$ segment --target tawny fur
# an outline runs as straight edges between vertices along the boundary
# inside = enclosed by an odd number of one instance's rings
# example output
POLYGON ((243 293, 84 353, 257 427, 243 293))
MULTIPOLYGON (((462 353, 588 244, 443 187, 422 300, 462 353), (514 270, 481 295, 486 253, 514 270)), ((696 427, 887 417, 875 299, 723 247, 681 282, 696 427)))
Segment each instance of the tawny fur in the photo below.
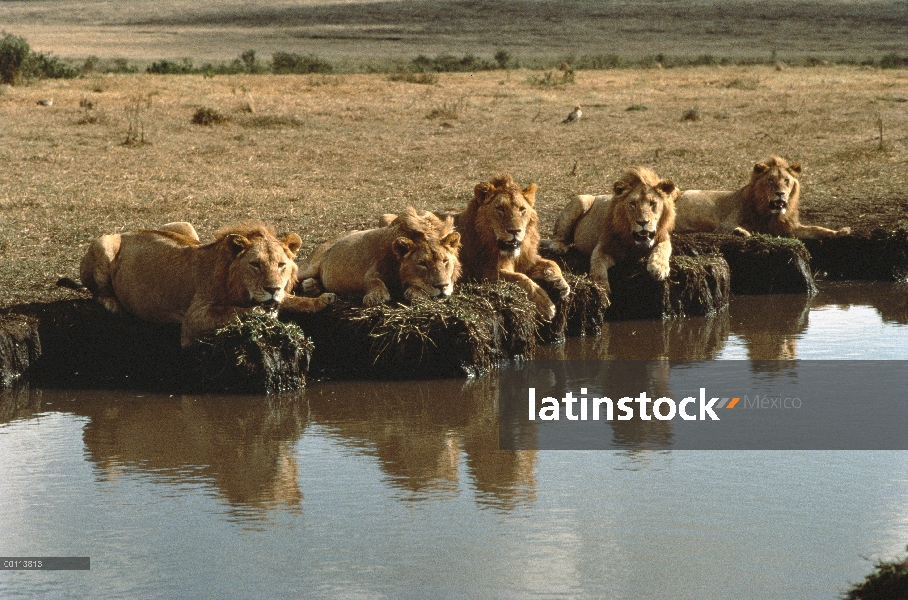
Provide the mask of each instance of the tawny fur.
POLYGON ((798 208, 800 192, 799 176, 802 170, 799 164, 792 164, 776 155, 755 164, 748 183, 738 191, 714 191, 690 190, 683 193, 677 203, 677 231, 681 233, 698 232, 734 233, 740 235, 758 233, 803 239, 825 238, 848 234, 851 230, 847 227, 837 231, 823 227, 802 225, 799 220, 798 208), (785 207, 783 212, 777 207, 785 207))
POLYGON ((626 172, 613 186, 614 195, 581 195, 566 205, 557 218, 552 240, 546 242, 546 246, 556 252, 563 252, 570 246, 591 258, 591 278, 609 291, 608 268, 629 257, 647 257, 647 268, 655 279, 664 280, 668 276, 671 251, 670 236, 675 224, 675 201, 680 192, 671 181, 661 179, 651 170, 644 167, 636 167, 626 172))
POLYGON ((348 233, 322 245, 306 260, 299 272, 306 292, 322 289, 338 293, 364 293, 363 304, 369 307, 386 302, 395 297, 409 300, 416 296, 432 297, 450 295, 461 271, 458 255, 461 235, 453 230, 453 218, 442 219, 429 212, 418 213, 411 206, 404 213, 394 216, 385 227, 348 233))
POLYGON ((538 215, 533 207, 537 188, 535 183, 522 190, 509 175, 501 175, 475 186, 474 197, 465 210, 455 218, 455 225, 462 235, 461 259, 465 277, 473 280, 510 281, 520 285, 536 305, 537 311, 543 318, 550 319, 555 315, 555 306, 545 291, 533 279, 549 281, 563 299, 571 292, 557 263, 538 256, 538 215))
POLYGON ((154 322, 182 324, 181 343, 184 347, 193 344, 202 334, 227 324, 237 315, 249 312, 259 307, 275 308, 295 312, 312 312, 320 310, 335 300, 330 293, 317 298, 299 298, 290 294, 296 282, 297 267, 293 259, 302 242, 297 234, 288 234, 278 241, 271 229, 262 223, 247 222, 226 227, 216 233, 214 243, 201 244, 192 226, 187 223, 169 224, 158 230, 142 230, 102 236, 91 244, 80 265, 81 281, 108 310, 116 312, 122 309, 142 319, 154 322))

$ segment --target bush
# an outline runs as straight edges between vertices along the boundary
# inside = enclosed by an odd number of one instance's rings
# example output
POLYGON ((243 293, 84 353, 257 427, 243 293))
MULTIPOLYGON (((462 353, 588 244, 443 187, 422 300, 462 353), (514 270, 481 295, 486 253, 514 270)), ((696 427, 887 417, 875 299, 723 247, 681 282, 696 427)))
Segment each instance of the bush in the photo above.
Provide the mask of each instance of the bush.
POLYGON ((314 55, 308 55, 304 56, 292 53, 277 52, 272 55, 272 72, 275 74, 308 74, 315 73, 328 74, 334 71, 333 66, 326 61, 320 59, 314 55))
POLYGON ((880 60, 879 66, 884 69, 903 68, 908 66, 908 57, 902 56, 898 54, 892 53, 883 56, 880 60))
POLYGON ((31 52, 30 46, 25 39, 7 33, 0 41, 0 83, 15 85, 21 81, 27 74, 31 52))
POLYGON ((192 123, 200 125, 209 125, 225 123, 228 119, 218 111, 215 109, 207 107, 203 107, 198 109, 197 109, 192 118, 192 123))
POLYGON ((494 70, 499 68, 497 63, 468 54, 460 58, 452 55, 444 54, 431 58, 421 55, 417 56, 412 62, 412 70, 426 72, 471 72, 489 70, 494 70))
POLYGON ((153 74, 187 74, 195 72, 192 60, 188 58, 184 58, 179 62, 173 62, 165 59, 154 63, 147 67, 146 72, 153 74))

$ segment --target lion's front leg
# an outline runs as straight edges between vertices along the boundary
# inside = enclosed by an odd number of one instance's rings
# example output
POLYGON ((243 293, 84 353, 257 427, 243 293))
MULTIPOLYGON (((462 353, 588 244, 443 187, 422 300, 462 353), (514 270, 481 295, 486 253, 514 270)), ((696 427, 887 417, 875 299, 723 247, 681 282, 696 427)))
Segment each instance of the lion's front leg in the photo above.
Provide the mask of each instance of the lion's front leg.
POLYGON ((851 227, 845 227, 838 230, 834 230, 819 226, 808 226, 800 225, 794 232, 796 239, 824 239, 844 236, 851 233, 851 227))
POLYGON ((555 316, 556 308, 546 292, 542 288, 526 275, 511 271, 505 271, 499 271, 499 278, 505 281, 515 283, 525 290, 530 299, 536 306, 536 310, 539 315, 546 320, 550 320, 555 316))
POLYGON ((590 258, 590 274, 592 281, 603 288, 606 294, 610 294, 610 288, 608 276, 608 270, 616 264, 614 257, 604 251, 601 243, 594 248, 590 258))
POLYGON ((391 297, 390 292, 381 277, 377 268, 373 265, 367 272, 364 278, 364 288, 365 294, 363 300, 363 305, 367 307, 376 306, 390 301, 391 297))
POLYGON ((279 310, 289 312, 306 313, 319 312, 336 301, 336 295, 332 293, 324 293, 315 298, 310 298, 287 294, 279 305, 279 310))
POLYGON ((652 250, 648 259, 647 268, 649 272, 656 280, 663 281, 669 276, 670 268, 670 260, 672 248, 669 239, 657 244, 652 250))
POLYGON ((203 334, 220 328, 228 324, 236 317, 253 311, 253 307, 247 307, 216 305, 209 302, 198 301, 194 300, 187 311, 182 322, 181 335, 181 345, 184 349, 196 342, 203 334))
POLYGON ((565 279, 561 270, 557 263, 553 261, 545 259, 539 259, 526 274, 532 279, 541 280, 551 283, 554 289, 557 290, 559 296, 562 300, 566 298, 570 295, 571 290, 569 285, 565 279))

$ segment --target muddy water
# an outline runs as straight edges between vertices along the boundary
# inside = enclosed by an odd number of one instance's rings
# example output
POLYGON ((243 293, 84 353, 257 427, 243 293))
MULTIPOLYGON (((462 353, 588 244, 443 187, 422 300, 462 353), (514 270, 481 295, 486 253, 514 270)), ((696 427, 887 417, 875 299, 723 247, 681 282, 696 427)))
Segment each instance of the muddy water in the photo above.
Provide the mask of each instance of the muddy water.
MULTIPOLYGON (((908 452, 541 452, 498 452, 495 376, 472 381, 315 383, 302 393, 276 398, 147 395, 127 392, 80 392, 29 389, 5 393, 0 404, 0 551, 5 556, 91 556, 91 572, 0 572, 0 597, 389 597, 832 598, 871 568, 860 556, 895 556, 908 541, 908 452)), ((876 284, 826 285, 820 296, 735 297, 729 313, 713 319, 612 323, 601 338, 577 339, 539 353, 544 358, 908 358, 908 298, 905 288, 876 284)))

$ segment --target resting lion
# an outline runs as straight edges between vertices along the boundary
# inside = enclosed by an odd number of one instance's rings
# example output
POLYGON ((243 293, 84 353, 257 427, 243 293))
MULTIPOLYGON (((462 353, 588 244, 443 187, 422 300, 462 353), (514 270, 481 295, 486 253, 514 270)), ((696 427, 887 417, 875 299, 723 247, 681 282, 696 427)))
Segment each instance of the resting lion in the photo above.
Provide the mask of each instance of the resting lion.
POLYGON ((461 255, 465 277, 475 280, 506 281, 515 283, 524 289, 535 304, 537 312, 545 319, 554 318, 556 308, 546 292, 533 279, 550 282, 563 300, 570 294, 570 288, 556 262, 538 257, 538 215, 533 207, 537 185, 531 184, 523 190, 509 175, 499 175, 489 181, 476 184, 474 191, 474 197, 465 210, 456 217, 455 223, 462 236, 463 244, 461 255))
POLYGON ((81 282, 105 308, 112 312, 126 311, 144 320, 162 323, 182 323, 181 342, 183 347, 191 345, 204 333, 225 325, 237 315, 250 312, 259 307, 300 312, 316 312, 335 301, 334 294, 325 294, 315 299, 292 296, 291 292, 297 281, 297 266, 293 260, 302 240, 295 234, 288 234, 279 241, 270 228, 260 223, 250 222, 227 226, 216 233, 214 242, 202 244, 189 223, 171 223, 158 230, 141 230, 102 236, 92 242, 80 265, 81 282))
POLYGON ((590 257, 590 275, 593 280, 609 292, 608 269, 628 257, 648 254, 647 269, 656 280, 664 280, 669 276, 671 249, 670 235, 675 223, 675 201, 681 192, 672 181, 660 179, 650 168, 639 167, 628 170, 613 186, 614 196, 580 195, 566 206, 557 217, 552 240, 545 245, 555 252, 564 252, 571 243, 576 250, 590 257))
POLYGON ((801 225, 798 216, 798 205, 800 188, 798 178, 802 170, 799 164, 790 164, 784 159, 772 155, 769 159, 754 165, 749 183, 737 191, 712 191, 692 190, 684 191, 677 202, 676 233, 700 232, 731 233, 748 236, 752 233, 758 233, 803 239, 818 239, 850 234, 848 226, 837 231, 823 227, 801 225))
POLYGON ((306 261, 300 271, 303 290, 310 292, 321 289, 339 293, 364 292, 363 305, 374 306, 388 301, 394 296, 411 300, 414 296, 433 297, 450 295, 461 271, 458 257, 461 235, 453 231, 453 218, 440 219, 428 211, 420 214, 410 207, 386 227, 352 232, 321 245, 306 261))

